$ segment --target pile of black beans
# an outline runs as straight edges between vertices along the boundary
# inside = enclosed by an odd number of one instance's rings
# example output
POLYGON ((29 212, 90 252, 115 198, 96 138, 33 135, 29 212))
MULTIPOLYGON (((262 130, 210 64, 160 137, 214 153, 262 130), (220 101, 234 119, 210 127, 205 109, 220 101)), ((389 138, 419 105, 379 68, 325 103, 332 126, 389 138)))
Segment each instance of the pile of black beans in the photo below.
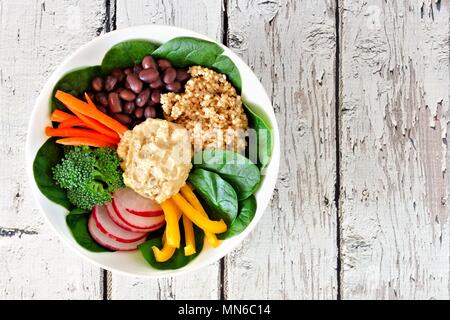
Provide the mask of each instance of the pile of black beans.
POLYGON ((105 77, 96 77, 92 80, 90 91, 87 92, 100 111, 111 116, 123 124, 131 128, 148 118, 154 118, 162 114, 160 100, 161 94, 167 92, 182 92, 184 88, 184 84, 189 80, 190 76, 186 69, 180 69, 174 68, 168 60, 162 59, 155 60, 152 56, 145 56, 141 63, 129 68, 112 70, 111 74, 105 77))

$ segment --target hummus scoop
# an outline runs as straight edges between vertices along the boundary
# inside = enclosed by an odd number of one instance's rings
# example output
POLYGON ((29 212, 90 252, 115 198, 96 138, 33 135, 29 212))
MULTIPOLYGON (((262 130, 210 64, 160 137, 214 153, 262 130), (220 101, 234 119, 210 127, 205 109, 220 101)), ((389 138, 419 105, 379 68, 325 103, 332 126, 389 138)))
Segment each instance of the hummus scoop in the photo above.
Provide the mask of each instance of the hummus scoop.
POLYGON ((187 179, 192 166, 191 161, 192 153, 189 133, 186 129, 179 125, 165 120, 157 119, 148 119, 131 130, 125 132, 118 146, 117 152, 122 161, 121 166, 124 171, 123 176, 125 185, 144 197, 149 198, 161 203, 179 191, 187 179))

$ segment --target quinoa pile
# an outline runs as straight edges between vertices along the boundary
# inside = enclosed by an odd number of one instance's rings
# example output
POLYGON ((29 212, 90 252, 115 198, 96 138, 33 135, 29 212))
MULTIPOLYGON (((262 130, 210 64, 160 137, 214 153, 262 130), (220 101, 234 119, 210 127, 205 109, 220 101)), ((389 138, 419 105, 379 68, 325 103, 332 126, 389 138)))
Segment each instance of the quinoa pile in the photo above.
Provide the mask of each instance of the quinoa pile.
POLYGON ((195 150, 208 149, 226 149, 238 151, 244 149, 246 144, 245 139, 245 131, 248 127, 248 120, 243 108, 241 97, 237 93, 234 87, 227 80, 226 76, 204 67, 198 66, 192 66, 188 71, 192 78, 185 84, 185 93, 177 93, 171 92, 161 95, 161 101, 165 119, 180 124, 189 131, 191 142, 195 150))

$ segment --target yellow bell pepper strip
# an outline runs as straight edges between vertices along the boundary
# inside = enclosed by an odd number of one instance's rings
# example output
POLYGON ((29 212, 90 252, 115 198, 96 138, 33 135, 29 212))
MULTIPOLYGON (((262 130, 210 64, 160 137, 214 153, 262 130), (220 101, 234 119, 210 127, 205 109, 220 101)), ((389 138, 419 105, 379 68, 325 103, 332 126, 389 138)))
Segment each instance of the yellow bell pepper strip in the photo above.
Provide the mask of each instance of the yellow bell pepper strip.
POLYGON ((182 215, 185 236, 185 240, 186 246, 185 244, 184 250, 185 256, 189 256, 195 254, 196 252, 195 239, 193 225, 192 223, 186 215, 182 215))
MULTIPOLYGON (((165 231, 162 238, 163 245, 162 249, 157 248, 156 246, 152 246, 152 250, 154 254, 156 262, 165 262, 171 259, 173 255, 175 252, 176 248, 168 245, 166 238, 166 233, 167 229, 165 231)), ((181 216, 181 212, 177 208, 177 221, 179 220, 181 216)))
POLYGON ((179 249, 180 243, 180 232, 178 222, 178 214, 179 210, 175 204, 170 198, 162 203, 160 205, 163 210, 165 216, 166 226, 166 232, 165 230, 168 245, 179 249))
POLYGON ((163 245, 162 249, 157 248, 156 246, 152 246, 152 248, 155 258, 157 262, 163 262, 167 261, 172 257, 175 252, 176 248, 169 245, 168 244, 166 240, 166 233, 164 233, 163 236, 163 245))
POLYGON ((193 208, 191 204, 181 195, 178 193, 173 195, 171 199, 175 202, 176 206, 195 224, 200 228, 206 232, 216 233, 216 234, 225 232, 227 230, 227 226, 223 220, 217 221, 213 221, 208 218, 203 216, 199 211, 193 208))
MULTIPOLYGON (((208 217, 206 212, 198 199, 193 191, 191 186, 189 184, 185 184, 181 189, 181 193, 186 200, 197 210, 203 215, 203 216, 208 217)), ((215 248, 219 246, 220 242, 215 234, 210 232, 205 232, 205 235, 209 243, 215 248)))

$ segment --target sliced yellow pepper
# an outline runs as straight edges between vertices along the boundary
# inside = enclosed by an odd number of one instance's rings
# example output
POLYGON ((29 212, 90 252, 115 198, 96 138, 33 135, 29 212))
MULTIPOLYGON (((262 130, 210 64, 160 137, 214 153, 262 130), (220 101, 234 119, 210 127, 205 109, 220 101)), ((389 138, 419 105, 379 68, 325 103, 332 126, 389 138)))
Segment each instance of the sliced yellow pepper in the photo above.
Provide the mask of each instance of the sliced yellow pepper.
POLYGON ((185 240, 186 244, 184 248, 184 250, 185 256, 189 256, 195 254, 196 252, 196 248, 194 232, 193 225, 192 223, 186 215, 182 215, 183 220, 183 224, 185 236, 185 240))
POLYGON ((169 260, 173 255, 176 249, 176 248, 169 245, 168 244, 166 240, 166 233, 164 233, 163 238, 163 245, 162 249, 157 248, 156 246, 152 246, 152 248, 155 258, 157 262, 164 262, 169 260))
POLYGON ((200 228, 206 232, 216 233, 222 233, 227 230, 227 226, 223 220, 217 221, 213 221, 206 217, 201 214, 198 210, 194 209, 190 203, 181 195, 178 193, 173 195, 171 199, 175 202, 176 206, 195 224, 200 228))
POLYGON ((170 198, 162 203, 160 205, 163 210, 165 217, 166 224, 166 228, 165 232, 167 243, 170 247, 179 248, 180 244, 180 232, 178 222, 178 214, 179 210, 175 204, 170 198))
MULTIPOLYGON (((206 212, 198 199, 193 191, 191 186, 188 183, 181 188, 181 193, 186 200, 197 210, 205 217, 208 217, 206 212)), ((209 243, 215 248, 219 246, 220 242, 215 234, 210 232, 205 232, 205 235, 209 243)))

